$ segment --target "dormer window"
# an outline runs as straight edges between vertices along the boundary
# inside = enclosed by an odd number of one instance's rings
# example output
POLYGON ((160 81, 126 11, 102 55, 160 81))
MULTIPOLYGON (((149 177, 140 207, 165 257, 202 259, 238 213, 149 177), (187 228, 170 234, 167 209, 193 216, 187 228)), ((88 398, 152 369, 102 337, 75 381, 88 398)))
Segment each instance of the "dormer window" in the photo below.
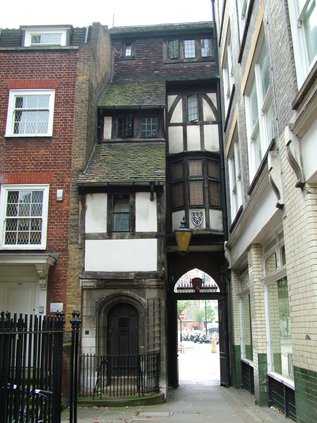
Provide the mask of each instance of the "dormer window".
POLYGON ((30 27, 28 28, 24 28, 24 47, 49 46, 67 46, 67 28, 46 28, 30 27))

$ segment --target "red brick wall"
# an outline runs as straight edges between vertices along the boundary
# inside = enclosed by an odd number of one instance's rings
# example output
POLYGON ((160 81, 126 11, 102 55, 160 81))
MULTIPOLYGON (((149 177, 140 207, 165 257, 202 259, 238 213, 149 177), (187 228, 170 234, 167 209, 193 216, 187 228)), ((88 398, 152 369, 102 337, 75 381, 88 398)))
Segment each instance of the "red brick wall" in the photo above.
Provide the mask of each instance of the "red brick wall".
POLYGON ((48 290, 48 302, 66 302, 67 273, 68 269, 68 239, 71 173, 72 161, 72 149, 74 126, 74 112, 75 90, 77 71, 78 51, 15 51, 0 52, 0 183, 17 184, 50 184, 47 244, 47 251, 58 253, 58 260, 50 271, 48 290), (8 101, 10 88, 20 89, 33 88, 55 88, 55 99, 53 137, 26 138, 5 138, 5 131, 8 101), (64 198, 62 202, 56 201, 56 189, 64 189, 64 198))

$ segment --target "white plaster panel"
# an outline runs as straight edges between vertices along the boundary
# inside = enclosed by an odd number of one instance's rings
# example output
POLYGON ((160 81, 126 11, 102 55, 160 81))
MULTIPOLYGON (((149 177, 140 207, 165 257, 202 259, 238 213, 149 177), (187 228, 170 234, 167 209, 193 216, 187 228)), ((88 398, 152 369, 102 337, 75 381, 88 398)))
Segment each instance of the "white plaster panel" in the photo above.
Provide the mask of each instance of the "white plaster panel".
POLYGON ((209 213, 210 225, 210 229, 217 231, 223 231, 223 226, 222 211, 220 210, 210 210, 209 213))
POLYGON ((120 239, 118 240, 86 240, 85 247, 85 271, 112 272, 154 271, 157 271, 157 239, 130 239, 128 240, 120 239))
POLYGON ((172 229, 173 231, 179 228, 183 218, 185 216, 185 212, 184 210, 182 211, 178 211, 173 213, 172 216, 172 229))
POLYGON ((107 226, 107 194, 103 193, 96 193, 92 194, 86 194, 86 210, 85 229, 86 233, 105 233, 107 226))
POLYGON ((212 109, 205 99, 203 99, 203 120, 206 121, 216 121, 216 118, 212 109))
POLYGON ((182 101, 179 101, 176 106, 172 115, 171 118, 170 122, 173 123, 181 123, 183 120, 183 114, 182 105, 182 101))
POLYGON ((182 126, 179 126, 175 127, 170 127, 168 128, 169 146, 169 153, 173 154, 178 153, 183 151, 183 130, 182 126))
POLYGON ((157 204, 155 195, 153 201, 150 200, 150 195, 149 191, 144 193, 136 193, 136 232, 157 232, 157 204))
POLYGON ((177 96, 178 95, 169 95, 167 100, 168 106, 168 110, 169 112, 171 108, 177 96))
POLYGON ((216 109, 217 107, 217 98, 216 93, 207 93, 207 95, 210 99, 214 105, 216 109))
POLYGON ((104 132, 103 136, 105 140, 109 140, 111 139, 112 125, 112 117, 108 116, 107 115, 104 119, 104 132))
POLYGON ((187 126, 187 147, 189 151, 200 151, 201 149, 200 129, 200 126, 196 125, 191 125, 193 126, 187 126))
POLYGON ((301 143, 302 155, 304 170, 305 178, 311 183, 317 183, 317 163, 316 159, 317 155, 317 119, 315 121, 306 133, 304 137, 302 138, 301 143))
POLYGON ((212 125, 204 125, 204 129, 205 149, 208 151, 219 151, 219 138, 218 127, 217 123, 212 125))

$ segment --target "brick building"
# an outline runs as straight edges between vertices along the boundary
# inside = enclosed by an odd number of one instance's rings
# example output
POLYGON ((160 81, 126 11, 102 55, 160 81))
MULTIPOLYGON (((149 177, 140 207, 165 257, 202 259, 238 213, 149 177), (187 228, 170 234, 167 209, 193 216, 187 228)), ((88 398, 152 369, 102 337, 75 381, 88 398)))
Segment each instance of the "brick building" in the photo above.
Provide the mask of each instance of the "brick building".
POLYGON ((315 2, 247 0, 233 1, 216 1, 220 69, 222 80, 224 147, 227 166, 228 228, 229 236, 226 245, 226 255, 230 263, 232 312, 231 325, 232 353, 231 357, 233 385, 251 390, 259 404, 271 404, 299 422, 311 423, 316 421, 317 363, 316 346, 316 289, 317 285, 316 260, 317 218, 316 197, 317 168, 315 159, 317 151, 316 101, 317 73, 317 7, 315 2))
MULTIPOLYGON (((72 286, 72 274, 75 267, 81 260, 74 261, 73 240, 76 237, 78 200, 77 189, 73 182, 74 177, 85 161, 92 147, 89 142, 92 133, 97 133, 95 111, 96 97, 110 75, 110 58, 99 54, 110 49, 107 31, 100 24, 86 28, 74 28, 67 25, 26 27, 0 30, 0 181, 1 185, 0 214, 0 309, 4 311, 43 314, 58 310, 66 312, 67 297, 72 286)), ((71 311, 80 307, 80 297, 78 289, 74 290, 69 306, 71 311)))

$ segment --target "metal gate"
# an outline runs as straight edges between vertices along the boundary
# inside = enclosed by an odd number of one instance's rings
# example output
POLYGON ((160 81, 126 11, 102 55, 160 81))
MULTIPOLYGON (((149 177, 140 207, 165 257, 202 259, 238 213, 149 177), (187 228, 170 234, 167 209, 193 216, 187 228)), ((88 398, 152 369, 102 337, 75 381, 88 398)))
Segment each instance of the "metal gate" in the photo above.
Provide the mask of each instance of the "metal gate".
POLYGON ((61 423, 61 393, 62 371, 63 337, 64 320, 61 314, 50 316, 20 315, 1 312, 0 317, 0 414, 2 423, 22 422, 61 423))

